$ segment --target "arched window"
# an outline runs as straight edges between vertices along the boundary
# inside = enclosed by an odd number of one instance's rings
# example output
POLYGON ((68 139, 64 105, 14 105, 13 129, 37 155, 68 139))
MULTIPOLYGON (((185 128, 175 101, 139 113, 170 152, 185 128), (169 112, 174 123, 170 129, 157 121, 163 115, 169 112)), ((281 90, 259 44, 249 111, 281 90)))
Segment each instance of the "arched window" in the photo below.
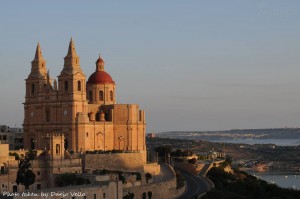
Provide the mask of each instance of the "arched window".
POLYGON ((113 91, 110 91, 110 100, 113 101, 113 91))
POLYGON ((145 192, 142 194, 142 199, 146 199, 147 196, 145 192))
POLYGON ((60 145, 58 144, 56 144, 56 155, 59 155, 60 153, 60 145))
POLYGON ((151 199, 152 197, 152 192, 150 190, 148 193, 148 198, 151 199))
POLYGON ((77 84, 77 90, 80 91, 81 91, 81 81, 78 81, 77 84))
POLYGON ((99 100, 102 101, 103 101, 104 98, 103 91, 100 91, 99 94, 99 100))
POLYGON ((88 131, 86 134, 86 137, 88 137, 88 131))
POLYGON ((31 94, 34 95, 35 93, 35 85, 33 84, 31 84, 31 94))
POLYGON ((68 81, 65 81, 64 84, 64 89, 66 93, 68 90, 68 81))

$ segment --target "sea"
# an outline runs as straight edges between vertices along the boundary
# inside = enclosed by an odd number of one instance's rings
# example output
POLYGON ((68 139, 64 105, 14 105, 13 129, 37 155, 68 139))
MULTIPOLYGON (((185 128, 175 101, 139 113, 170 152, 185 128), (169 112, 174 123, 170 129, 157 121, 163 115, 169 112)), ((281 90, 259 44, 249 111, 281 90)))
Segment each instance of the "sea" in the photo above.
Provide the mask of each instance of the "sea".
POLYGON ((271 184, 276 184, 281 187, 286 188, 290 188, 300 190, 300 172, 291 172, 287 173, 250 173, 253 175, 258 178, 266 181, 271 184))
POLYGON ((208 141, 215 142, 233 143, 236 144, 251 144, 249 145, 256 144, 274 144, 278 146, 295 146, 300 145, 300 139, 243 139, 219 140, 209 140, 208 138, 208 141))
MULTIPOLYGON (((290 188, 300 190, 300 172, 276 172, 260 173, 256 173, 252 172, 251 174, 255 176, 260 179, 267 181, 267 182, 272 184, 276 184, 281 187, 286 188, 290 188)), ((218 142, 242 144, 274 144, 278 146, 295 146, 300 145, 300 139, 237 139, 233 140, 221 140, 223 141, 210 140, 208 141, 218 142)))

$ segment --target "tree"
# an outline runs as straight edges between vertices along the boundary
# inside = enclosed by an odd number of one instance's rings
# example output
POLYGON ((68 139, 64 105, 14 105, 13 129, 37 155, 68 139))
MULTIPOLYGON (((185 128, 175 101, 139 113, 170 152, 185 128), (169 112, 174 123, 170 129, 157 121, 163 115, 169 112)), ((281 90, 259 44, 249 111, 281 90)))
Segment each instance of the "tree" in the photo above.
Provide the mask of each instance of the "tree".
POLYGON ((26 155, 29 159, 30 160, 34 160, 37 155, 37 151, 35 150, 30 150, 26 155))
POLYGON ((124 176, 122 171, 117 171, 117 173, 120 181, 121 179, 123 185, 124 183, 125 185, 126 180, 125 176, 124 176))
POLYGON ((183 151, 180 149, 175 150, 177 151, 173 151, 170 153, 171 157, 182 157, 183 155, 183 151))
POLYGON ((191 158, 193 159, 190 159, 189 158, 188 163, 195 164, 196 164, 197 160, 196 158, 191 158))
POLYGON ((160 157, 164 157, 169 153, 171 153, 172 149, 172 147, 170 146, 159 146, 155 148, 155 152, 157 152, 160 157))
POLYGON ((147 184, 149 180, 150 179, 152 178, 152 175, 149 173, 147 173, 145 174, 146 182, 147 184))
POLYGON ((15 160, 19 160, 20 158, 20 157, 16 152, 12 153, 10 151, 9 155, 12 156, 16 157, 15 158, 15 160))
POLYGON ((127 195, 124 196, 123 199, 134 199, 134 193, 128 192, 127 195))
POLYGON ((17 174, 16 182, 18 185, 21 184, 25 186, 25 190, 28 190, 30 185, 34 184, 35 180, 35 175, 32 170, 31 167, 31 160, 33 160, 36 156, 36 151, 28 151, 30 152, 26 154, 26 156, 21 158, 19 164, 19 168, 17 174))
POLYGON ((141 180, 141 175, 138 171, 137 173, 135 173, 136 177, 136 181, 137 179, 138 181, 141 180))
POLYGON ((155 152, 157 152, 158 156, 161 157, 161 158, 163 162, 167 162, 168 160, 168 154, 169 156, 172 150, 172 147, 170 146, 159 146, 155 148, 155 152))
POLYGON ((61 174, 55 178, 55 184, 59 187, 63 187, 73 185, 77 185, 90 184, 90 180, 79 176, 75 176, 77 175, 73 173, 63 173, 65 174, 61 174))

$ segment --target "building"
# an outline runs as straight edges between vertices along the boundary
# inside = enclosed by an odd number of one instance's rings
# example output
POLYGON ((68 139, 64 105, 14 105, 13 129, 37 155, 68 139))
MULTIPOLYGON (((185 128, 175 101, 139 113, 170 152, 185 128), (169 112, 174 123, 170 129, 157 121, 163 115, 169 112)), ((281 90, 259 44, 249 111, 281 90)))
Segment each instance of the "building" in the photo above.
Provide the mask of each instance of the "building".
POLYGON ((156 138, 156 134, 153 132, 149 133, 147 135, 148 138, 156 138))
MULTIPOLYGON (((104 198, 118 199, 122 199, 122 189, 123 189, 121 181, 116 180, 109 177, 95 181, 95 180, 90 185, 79 186, 57 187, 54 182, 56 177, 60 174, 65 173, 77 173, 77 175, 82 176, 81 171, 81 160, 75 157, 67 158, 62 154, 59 159, 51 151, 45 160, 41 154, 43 152, 38 150, 38 158, 31 161, 33 171, 36 176, 34 184, 30 185, 29 190, 35 196, 26 196, 26 198, 46 198, 46 195, 50 198, 56 198, 60 199, 64 194, 64 198, 83 198, 84 196, 87 198, 93 198, 106 199, 104 198), (41 194, 41 189, 45 194, 43 197, 41 194)), ((8 150, 8 144, 0 144, 0 198, 3 196, 7 196, 6 193, 13 193, 17 194, 15 198, 24 198, 26 193, 23 185, 17 185, 16 180, 19 162, 15 158, 14 156, 9 155, 9 153, 16 153, 21 156, 27 152, 23 150, 11 151, 13 150, 8 150)), ((50 142, 55 142, 55 136, 50 138, 49 136, 50 142)))
MULTIPOLYGON (((25 114, 23 127, 24 131, 24 150, 10 150, 7 143, 0 143, 0 193, 11 192, 22 194, 27 193, 24 186, 16 183, 19 163, 18 158, 22 157, 32 149, 36 150, 37 155, 31 162, 31 167, 36 177, 35 182, 29 186, 30 192, 37 195, 28 198, 40 198, 42 193, 77 192, 85 195, 74 196, 69 194, 68 196, 56 195, 50 198, 84 198, 88 199, 97 198, 121 199, 125 194, 134 193, 137 198, 144 197, 147 192, 153 194, 153 198, 177 198, 185 189, 176 190, 176 175, 170 165, 164 165, 163 171, 157 162, 147 163, 146 159, 145 132, 146 124, 144 111, 139 109, 138 104, 116 104, 116 84, 109 74, 104 70, 104 62, 100 55, 96 62, 96 70, 86 81, 86 77, 80 66, 74 43, 71 38, 67 55, 64 59, 64 65, 57 81, 52 79, 46 67, 46 62, 42 56, 41 47, 38 43, 30 74, 26 80, 26 93, 24 107, 25 114), (90 184, 77 186, 79 183, 75 180, 77 184, 73 186, 59 185, 60 176, 67 173, 72 174, 89 180, 90 184), (153 179, 149 184, 145 178, 148 173, 153 175, 153 179), (108 173, 102 175, 104 171, 108 173)), ((3 131, 8 131, 9 127, 3 127, 3 131)), ((20 131, 17 129, 10 129, 10 131, 20 131)), ((19 198, 23 195, 12 198, 19 198)))
POLYGON ((56 80, 52 80, 46 67, 46 62, 42 55, 41 49, 38 43, 34 59, 31 63, 31 71, 26 80, 26 93, 24 107, 25 115, 23 127, 24 127, 24 143, 25 149, 49 149, 50 147, 47 141, 47 136, 52 135, 60 135, 64 137, 63 141, 56 144, 57 151, 61 148, 69 151, 80 152, 99 150, 117 150, 138 151, 143 154, 144 160, 146 162, 145 132, 146 124, 144 111, 139 109, 138 104, 116 104, 116 86, 115 82, 109 74, 104 69, 105 64, 100 55, 96 62, 96 71, 86 80, 86 76, 80 66, 80 59, 76 52, 73 40, 71 39, 66 57, 64 59, 64 65, 58 78, 58 83, 56 80))
POLYGON ((23 149, 24 147, 24 146, 23 139, 24 141, 23 134, 23 129, 21 128, 11 128, 8 126, 4 125, 0 125, 0 143, 7 144, 9 144, 9 149, 12 150, 16 150, 23 149))

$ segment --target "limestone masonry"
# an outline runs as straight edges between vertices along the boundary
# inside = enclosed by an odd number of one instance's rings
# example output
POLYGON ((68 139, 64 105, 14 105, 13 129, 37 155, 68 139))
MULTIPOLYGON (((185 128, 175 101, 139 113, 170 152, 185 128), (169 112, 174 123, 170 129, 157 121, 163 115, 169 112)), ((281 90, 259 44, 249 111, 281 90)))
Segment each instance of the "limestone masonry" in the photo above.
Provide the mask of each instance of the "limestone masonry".
POLYGON ((116 104, 116 85, 114 81, 104 68, 104 62, 100 55, 96 63, 96 71, 86 80, 86 76, 80 66, 80 59, 76 52, 73 40, 71 39, 67 54, 64 59, 64 65, 58 78, 58 83, 56 80, 52 80, 46 67, 46 62, 42 55, 41 49, 38 43, 34 59, 31 63, 31 71, 26 80, 26 93, 24 107, 25 111, 24 124, 24 149, 32 149, 51 150, 52 155, 60 159, 65 150, 76 152, 81 152, 99 150, 116 150, 139 151, 143 156, 143 161, 146 162, 145 132, 146 124, 144 111, 139 109, 138 104, 116 104))

